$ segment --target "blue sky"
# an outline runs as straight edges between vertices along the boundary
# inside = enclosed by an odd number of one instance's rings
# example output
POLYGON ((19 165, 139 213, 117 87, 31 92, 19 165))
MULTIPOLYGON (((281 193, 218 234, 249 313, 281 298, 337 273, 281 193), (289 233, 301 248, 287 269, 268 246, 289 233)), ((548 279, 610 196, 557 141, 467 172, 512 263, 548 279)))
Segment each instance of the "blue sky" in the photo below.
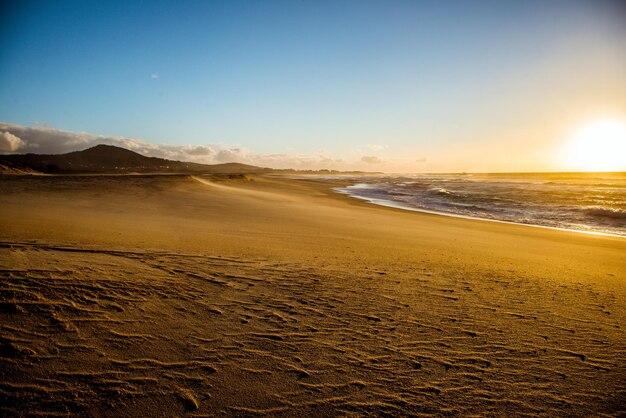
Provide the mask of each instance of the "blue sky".
POLYGON ((626 7, 615 1, 474 1, 205 1, 199 2, 117 1, 19 1, 3 3, 0 38, 0 121, 18 125, 49 124, 61 130, 134 138, 153 144, 177 146, 212 144, 246 150, 249 156, 271 154, 328 157, 310 164, 351 168, 369 166, 361 157, 376 157, 374 167, 400 171, 505 170, 500 157, 507 150, 517 151, 516 161, 509 161, 512 171, 539 169, 549 164, 547 153, 577 125, 594 118, 626 115, 626 7))

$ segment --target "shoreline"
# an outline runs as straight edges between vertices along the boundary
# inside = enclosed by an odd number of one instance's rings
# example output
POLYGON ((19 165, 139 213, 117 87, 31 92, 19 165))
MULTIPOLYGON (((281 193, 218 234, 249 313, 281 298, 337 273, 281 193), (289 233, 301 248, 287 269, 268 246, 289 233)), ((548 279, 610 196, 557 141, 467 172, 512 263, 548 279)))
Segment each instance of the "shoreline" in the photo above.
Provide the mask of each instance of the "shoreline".
POLYGON ((585 234, 621 238, 626 239, 626 235, 614 234, 605 232, 580 230, 527 223, 495 219, 477 217, 473 216, 436 211, 414 207, 397 202, 383 199, 365 197, 352 194, 346 191, 342 191, 338 186, 332 189, 337 193, 344 195, 379 206, 414 212, 425 213, 430 214, 470 220, 483 221, 525 226, 555 230, 567 232, 573 232, 585 234))

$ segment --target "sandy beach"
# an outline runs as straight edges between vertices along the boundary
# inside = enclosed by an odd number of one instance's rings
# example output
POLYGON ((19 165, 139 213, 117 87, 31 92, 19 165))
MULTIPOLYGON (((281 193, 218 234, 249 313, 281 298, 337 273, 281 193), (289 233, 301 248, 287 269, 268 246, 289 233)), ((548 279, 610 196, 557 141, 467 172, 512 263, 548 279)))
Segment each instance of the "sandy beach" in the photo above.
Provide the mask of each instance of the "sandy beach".
POLYGON ((617 416, 626 412, 626 239, 456 218, 379 207, 333 192, 331 183, 261 176, 203 177, 179 175, 146 176, 5 176, 0 179, 0 371, 0 415, 178 416, 255 415, 288 416, 470 416, 617 416))

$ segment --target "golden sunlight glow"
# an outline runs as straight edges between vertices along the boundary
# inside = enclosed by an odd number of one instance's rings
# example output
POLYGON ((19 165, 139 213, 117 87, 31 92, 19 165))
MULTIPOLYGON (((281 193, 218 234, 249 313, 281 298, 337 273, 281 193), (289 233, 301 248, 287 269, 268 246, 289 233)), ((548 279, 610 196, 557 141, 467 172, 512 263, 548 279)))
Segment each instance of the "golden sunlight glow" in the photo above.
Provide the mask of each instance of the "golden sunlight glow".
POLYGON ((578 171, 626 171, 626 123, 620 120, 612 119, 602 119, 590 123, 580 128, 566 143, 561 154, 562 165, 569 170, 578 171))

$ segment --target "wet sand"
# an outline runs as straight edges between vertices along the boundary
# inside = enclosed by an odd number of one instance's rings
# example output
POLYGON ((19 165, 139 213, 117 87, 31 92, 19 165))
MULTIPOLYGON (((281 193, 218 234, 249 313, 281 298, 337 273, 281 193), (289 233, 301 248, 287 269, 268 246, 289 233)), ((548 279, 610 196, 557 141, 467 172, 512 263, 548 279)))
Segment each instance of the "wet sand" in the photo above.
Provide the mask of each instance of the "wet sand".
POLYGON ((329 183, 261 177, 225 179, 166 176, 5 177, 0 178, 0 415, 71 414, 99 416, 306 415, 329 416, 364 415, 615 416, 626 413, 626 239, 438 216, 379 207, 331 192, 329 183))

